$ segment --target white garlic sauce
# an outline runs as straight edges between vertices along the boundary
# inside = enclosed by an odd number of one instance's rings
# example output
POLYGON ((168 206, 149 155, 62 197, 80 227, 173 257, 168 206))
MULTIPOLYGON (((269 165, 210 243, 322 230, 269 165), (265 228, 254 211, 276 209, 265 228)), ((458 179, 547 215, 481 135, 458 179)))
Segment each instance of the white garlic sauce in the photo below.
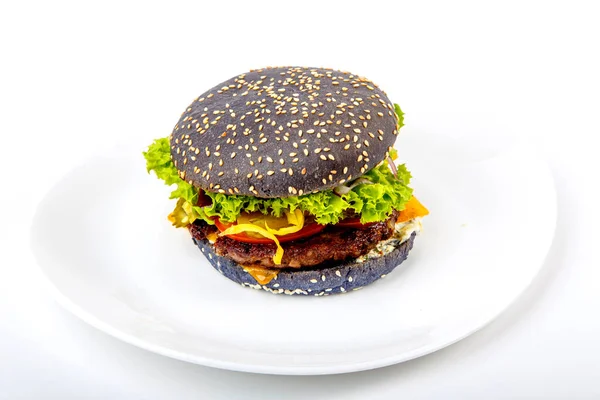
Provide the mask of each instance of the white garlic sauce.
POLYGON ((411 237, 413 233, 419 235, 422 229, 422 217, 417 217, 405 222, 397 223, 395 227, 394 235, 389 239, 379 242, 376 247, 366 254, 356 259, 356 262, 361 263, 369 259, 377 258, 388 254, 394 250, 411 237))

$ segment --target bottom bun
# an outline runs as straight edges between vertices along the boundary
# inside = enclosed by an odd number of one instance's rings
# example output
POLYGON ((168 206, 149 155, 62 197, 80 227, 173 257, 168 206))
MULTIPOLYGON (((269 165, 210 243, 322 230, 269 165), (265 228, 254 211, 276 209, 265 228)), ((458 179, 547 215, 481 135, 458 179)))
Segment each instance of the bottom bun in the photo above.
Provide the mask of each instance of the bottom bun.
POLYGON ((267 291, 276 294, 325 296, 359 289, 387 275, 406 259, 413 245, 416 234, 415 232, 405 242, 395 244, 393 250, 382 256, 367 259, 361 262, 351 260, 337 264, 324 263, 314 267, 298 269, 283 269, 268 283, 261 286, 241 265, 230 259, 216 254, 213 247, 208 240, 193 240, 215 269, 227 278, 244 286, 267 291))

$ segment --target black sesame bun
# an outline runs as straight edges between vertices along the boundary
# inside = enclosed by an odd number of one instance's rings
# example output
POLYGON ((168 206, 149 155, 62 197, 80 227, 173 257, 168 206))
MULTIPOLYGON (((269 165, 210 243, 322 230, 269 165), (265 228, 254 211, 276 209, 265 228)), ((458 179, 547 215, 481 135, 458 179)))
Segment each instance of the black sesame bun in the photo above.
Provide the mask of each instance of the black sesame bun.
POLYGON ((292 67, 278 67, 256 70, 236 76, 205 92, 188 107, 175 127, 170 138, 172 157, 181 177, 195 186, 208 191, 262 197, 283 197, 325 190, 361 176, 385 158, 397 135, 397 118, 392 104, 385 93, 367 79, 347 72, 318 68, 292 67))
POLYGON ((369 258, 362 262, 352 260, 336 265, 322 265, 305 269, 282 269, 275 278, 266 284, 261 285, 241 266, 231 259, 216 254, 213 247, 208 240, 193 240, 215 269, 227 278, 244 286, 260 289, 276 294, 299 295, 310 295, 319 296, 342 293, 362 288, 387 275, 406 259, 413 245, 416 233, 413 233, 405 242, 394 244, 395 248, 385 255, 375 258, 369 258))

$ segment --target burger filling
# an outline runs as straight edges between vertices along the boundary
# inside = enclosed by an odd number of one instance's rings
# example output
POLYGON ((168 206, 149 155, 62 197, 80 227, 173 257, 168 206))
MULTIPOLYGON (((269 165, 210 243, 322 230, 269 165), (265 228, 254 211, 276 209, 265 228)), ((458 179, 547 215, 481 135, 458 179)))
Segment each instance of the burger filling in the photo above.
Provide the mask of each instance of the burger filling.
MULTIPOLYGON (((308 237, 279 244, 283 250, 283 257, 277 265, 274 260, 274 256, 278 250, 274 243, 257 244, 236 240, 225 235, 218 236, 213 245, 216 253, 232 259, 241 265, 266 268, 283 267, 297 268, 314 266, 327 261, 341 261, 351 258, 356 258, 366 254, 374 248, 378 242, 390 238, 393 234, 397 213, 384 221, 372 224, 364 228, 344 228, 333 225, 328 226, 319 233, 308 237)), ((193 237, 198 240, 209 237, 215 228, 202 221, 198 221, 190 226, 190 231, 193 237)))
POLYGON ((398 245, 408 239, 412 233, 420 231, 420 217, 414 217, 415 213, 423 214, 423 210, 416 210, 416 207, 422 207, 414 197, 405 210, 410 212, 402 212, 394 211, 388 219, 377 223, 348 225, 343 223, 325 226, 317 233, 303 237, 298 237, 294 240, 285 240, 277 246, 273 241, 246 240, 223 234, 218 227, 199 220, 188 226, 192 237, 198 241, 209 240, 218 254, 232 259, 245 267, 259 268, 293 268, 312 267, 327 262, 332 263, 344 261, 348 259, 357 259, 359 262, 386 254, 398 245), (280 247, 283 252, 278 264, 273 260, 280 247))

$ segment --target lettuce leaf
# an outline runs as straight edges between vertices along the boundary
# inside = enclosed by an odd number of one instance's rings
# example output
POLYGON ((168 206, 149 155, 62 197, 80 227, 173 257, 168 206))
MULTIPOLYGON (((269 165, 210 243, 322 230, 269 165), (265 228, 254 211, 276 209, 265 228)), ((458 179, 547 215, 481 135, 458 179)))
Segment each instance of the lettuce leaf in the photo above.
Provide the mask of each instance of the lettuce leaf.
POLYGON ((194 207, 198 199, 198 190, 192 185, 180 178, 179 174, 171 159, 171 150, 168 138, 161 138, 154 141, 143 154, 146 161, 146 168, 148 172, 154 171, 157 177, 162 180, 169 186, 176 185, 170 196, 170 199, 180 199, 177 203, 175 210, 169 216, 169 220, 177 227, 183 227, 192 222, 198 218, 197 207, 194 207))
POLYGON ((168 138, 161 138, 154 141, 143 154, 146 161, 146 167, 148 172, 153 170, 159 179, 163 180, 168 185, 177 184, 176 189, 172 192, 170 198, 183 198, 187 201, 194 203, 197 201, 197 195, 198 191, 192 185, 180 178, 179 174, 171 159, 170 145, 168 138))
POLYGON ((404 126, 404 112, 403 112, 398 104, 394 103, 394 106, 395 112, 398 117, 398 129, 399 129, 404 126))
MULTIPOLYGON (((298 196, 268 199, 242 195, 230 195, 206 192, 213 204, 203 207, 196 206, 198 198, 198 189, 181 179, 171 159, 170 147, 168 138, 162 138, 154 141, 143 154, 145 158, 148 172, 154 171, 159 179, 163 180, 168 185, 177 185, 170 195, 171 199, 180 199, 175 210, 169 218, 175 226, 184 226, 198 218, 205 220, 208 224, 214 224, 213 218, 217 217, 225 223, 232 222, 243 212, 259 211, 264 214, 271 214, 278 217, 282 216, 286 210, 293 211, 299 209, 313 215, 319 224, 334 224, 343 218, 346 210, 351 210, 360 215, 362 223, 382 221, 389 217, 394 210, 402 210, 412 195, 412 190, 409 186, 411 175, 404 165, 397 166, 398 174, 395 178, 385 161, 364 174, 361 178, 366 178, 366 182, 352 188, 349 192, 340 196, 329 190, 298 196)), ((399 118, 398 127, 403 126, 403 113, 396 103, 395 110, 399 118)), ((392 150, 392 157, 395 158, 395 150, 392 150)))

